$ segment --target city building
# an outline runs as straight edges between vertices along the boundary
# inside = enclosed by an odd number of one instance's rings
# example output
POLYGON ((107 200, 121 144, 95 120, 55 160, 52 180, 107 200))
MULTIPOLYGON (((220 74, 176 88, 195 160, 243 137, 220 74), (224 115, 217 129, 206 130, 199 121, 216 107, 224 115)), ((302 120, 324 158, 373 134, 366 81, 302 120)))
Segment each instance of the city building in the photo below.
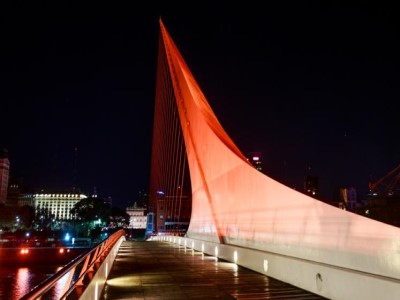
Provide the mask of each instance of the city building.
POLYGON ((1 204, 5 204, 7 200, 8 191, 9 177, 10 166, 10 162, 8 158, 8 151, 5 149, 0 149, 0 202, 1 204))
POLYGON ((71 220, 75 217, 71 215, 70 211, 74 206, 78 202, 87 197, 87 196, 74 189, 73 190, 60 192, 61 191, 44 191, 37 193, 24 194, 19 202, 19 206, 30 205, 34 207, 37 215, 44 214, 48 215, 56 221, 71 220))
POLYGON ((400 228, 400 180, 399 182, 400 174, 400 164, 394 168, 379 179, 371 182, 369 182, 369 192, 364 199, 361 200, 356 210, 356 213, 400 228))
POLYGON ((352 187, 347 187, 349 188, 341 188, 340 190, 340 194, 341 202, 343 206, 343 210, 344 209, 354 212, 357 209, 358 205, 357 198, 357 194, 356 189, 352 187))
POLYGON ((355 212, 356 213, 375 220, 398 227, 400 227, 400 194, 396 193, 389 193, 385 192, 377 192, 369 193, 365 198, 360 201, 356 207, 355 212))
POLYGON ((185 233, 187 231, 190 221, 191 214, 192 204, 191 198, 187 196, 171 196, 161 195, 157 200, 157 206, 156 210, 157 220, 156 224, 158 233, 168 232, 168 233, 180 235, 185 233))
POLYGON ((23 184, 23 179, 21 178, 16 178, 10 177, 8 189, 7 202, 6 204, 13 207, 18 206, 21 201, 21 204, 23 200, 22 198, 24 194, 22 190, 23 184))
POLYGON ((247 159, 258 171, 262 171, 262 153, 260 152, 251 152, 249 153, 248 154, 247 159))
POLYGON ((135 229, 144 229, 146 228, 147 220, 147 216, 145 215, 146 209, 147 208, 137 206, 137 205, 136 201, 132 207, 128 207, 126 208, 126 212, 130 217, 129 224, 128 228, 135 229))

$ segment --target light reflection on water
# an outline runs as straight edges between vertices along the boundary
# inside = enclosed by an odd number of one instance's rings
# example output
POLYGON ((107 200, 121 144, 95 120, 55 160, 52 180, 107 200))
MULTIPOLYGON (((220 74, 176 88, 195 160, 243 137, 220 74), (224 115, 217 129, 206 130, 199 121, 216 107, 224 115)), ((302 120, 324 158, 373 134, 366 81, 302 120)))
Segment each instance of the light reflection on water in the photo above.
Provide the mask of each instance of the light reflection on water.
POLYGON ((30 289, 29 284, 31 276, 30 276, 28 268, 19 268, 17 271, 17 275, 15 276, 16 280, 16 282, 19 285, 18 290, 21 294, 18 295, 19 297, 27 293, 30 289))
MULTIPOLYGON (((60 266, 54 265, 36 265, 27 267, 21 266, 2 265, 0 268, 0 299, 19 299, 26 294, 33 288, 55 273, 59 270, 60 266)), ((57 294, 65 288, 62 284, 57 284, 55 292, 53 292, 57 294)))

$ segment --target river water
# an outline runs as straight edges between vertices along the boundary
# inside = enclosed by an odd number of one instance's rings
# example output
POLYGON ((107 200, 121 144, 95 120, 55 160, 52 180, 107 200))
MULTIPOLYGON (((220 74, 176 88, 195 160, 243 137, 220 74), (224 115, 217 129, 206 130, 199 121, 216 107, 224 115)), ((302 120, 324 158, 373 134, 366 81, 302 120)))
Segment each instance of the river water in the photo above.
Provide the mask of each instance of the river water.
MULTIPOLYGON (((30 291, 31 289, 39 284, 49 277, 56 273, 61 267, 57 265, 45 265, 23 266, 2 265, 0 268, 0 299, 9 300, 19 299, 30 291)), ((64 287, 60 284, 55 289, 55 294, 58 291, 62 291, 64 287)))

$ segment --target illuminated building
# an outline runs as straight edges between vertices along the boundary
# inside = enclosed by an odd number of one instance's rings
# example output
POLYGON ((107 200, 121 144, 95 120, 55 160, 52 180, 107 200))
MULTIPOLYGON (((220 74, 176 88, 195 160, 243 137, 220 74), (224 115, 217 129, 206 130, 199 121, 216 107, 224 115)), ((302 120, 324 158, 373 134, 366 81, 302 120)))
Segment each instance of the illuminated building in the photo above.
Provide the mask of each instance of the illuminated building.
POLYGON ((0 149, 0 203, 1 203, 5 204, 7 199, 8 186, 9 180, 9 175, 10 163, 8 157, 8 151, 5 149, 0 149))
POLYGON ((249 153, 248 154, 248 160, 258 171, 262 171, 262 153, 260 152, 251 152, 249 153))
POLYGON ((145 214, 146 208, 137 206, 136 202, 135 202, 133 207, 127 207, 126 209, 126 213, 130 216, 129 225, 128 227, 134 229, 146 229, 147 217, 145 214))
POLYGON ((25 194, 23 198, 19 202, 19 206, 30 205, 34 207, 36 214, 45 214, 49 215, 56 220, 70 220, 75 217, 69 212, 74 206, 77 203, 83 199, 87 198, 87 196, 78 192, 74 191, 68 191, 70 192, 60 193, 55 192, 53 193, 46 193, 46 192, 30 194, 25 194))

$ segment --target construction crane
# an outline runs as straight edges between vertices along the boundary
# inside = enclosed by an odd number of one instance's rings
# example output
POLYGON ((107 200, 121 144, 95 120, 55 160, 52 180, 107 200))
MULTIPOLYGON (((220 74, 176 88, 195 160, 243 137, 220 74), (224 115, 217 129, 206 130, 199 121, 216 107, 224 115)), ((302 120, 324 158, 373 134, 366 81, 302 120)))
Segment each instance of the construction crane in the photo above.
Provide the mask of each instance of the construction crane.
POLYGON ((398 172, 400 169, 400 164, 397 166, 381 178, 375 182, 370 182, 369 185, 370 192, 376 194, 384 196, 390 196, 394 194, 395 188, 397 184, 400 180, 400 172, 398 172))

